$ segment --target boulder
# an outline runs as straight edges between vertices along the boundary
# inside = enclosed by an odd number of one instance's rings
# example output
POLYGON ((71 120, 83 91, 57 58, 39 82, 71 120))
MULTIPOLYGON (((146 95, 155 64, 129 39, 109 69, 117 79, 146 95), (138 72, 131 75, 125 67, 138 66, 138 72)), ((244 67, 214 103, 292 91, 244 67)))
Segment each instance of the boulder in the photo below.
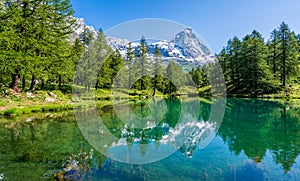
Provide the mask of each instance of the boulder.
POLYGON ((51 92, 48 94, 52 97, 57 98, 57 95, 52 92, 51 92))
POLYGON ((35 97, 31 92, 27 92, 26 95, 27 98, 35 98, 35 97))
POLYGON ((0 180, 4 180, 5 178, 4 174, 1 173, 0 176, 0 180))
POLYGON ((44 101, 44 102, 49 103, 53 103, 57 100, 55 98, 47 97, 44 101))
POLYGON ((34 118, 32 117, 30 117, 26 119, 27 124, 28 123, 32 122, 34 118))

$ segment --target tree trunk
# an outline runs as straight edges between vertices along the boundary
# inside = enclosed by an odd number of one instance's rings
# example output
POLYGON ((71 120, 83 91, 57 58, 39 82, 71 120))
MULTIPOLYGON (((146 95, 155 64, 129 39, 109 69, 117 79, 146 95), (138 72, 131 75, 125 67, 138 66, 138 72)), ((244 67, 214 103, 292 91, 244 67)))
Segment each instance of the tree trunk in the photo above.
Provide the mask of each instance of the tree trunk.
POLYGON ((36 78, 34 74, 33 73, 31 80, 31 85, 29 89, 30 92, 31 90, 31 92, 35 90, 36 88, 36 78))
POLYGON ((156 92, 157 80, 157 76, 156 74, 154 80, 155 78, 154 82, 154 86, 153 88, 154 90, 152 96, 155 96, 156 92))
POLYGON ((26 87, 26 79, 25 75, 23 75, 22 80, 22 90, 25 91, 26 87))
POLYGON ((141 81, 140 90, 143 90, 143 77, 141 77, 141 81))
POLYGON ((62 85, 62 76, 60 74, 58 77, 58 85, 60 89, 62 85))
POLYGON ((275 78, 276 76, 276 70, 277 72, 276 67, 276 55, 277 57, 276 52, 276 45, 274 42, 273 53, 273 73, 275 78))
POLYGON ((95 89, 98 90, 99 86, 99 80, 96 81, 95 89))
POLYGON ((14 91, 15 92, 19 92, 18 85, 20 76, 19 75, 20 68, 16 67, 18 68, 15 68, 15 74, 12 75, 12 83, 11 87, 14 91))
POLYGON ((283 85, 285 88, 286 84, 286 53, 284 50, 283 58, 284 56, 283 61, 283 85))
POLYGON ((44 90, 45 86, 45 82, 43 78, 41 84, 41 90, 44 90))

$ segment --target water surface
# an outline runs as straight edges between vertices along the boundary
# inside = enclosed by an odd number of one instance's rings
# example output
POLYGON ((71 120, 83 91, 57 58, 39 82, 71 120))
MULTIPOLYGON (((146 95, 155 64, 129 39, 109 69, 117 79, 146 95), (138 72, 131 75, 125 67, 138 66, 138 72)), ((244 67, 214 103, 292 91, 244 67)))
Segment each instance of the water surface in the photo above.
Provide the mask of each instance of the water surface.
MULTIPOLYGON (((160 117, 159 121, 152 120, 143 122, 151 113, 151 106, 146 102, 131 103, 132 112, 137 116, 125 122, 120 119, 112 106, 106 106, 98 111, 106 128, 114 135, 113 139, 99 141, 102 148, 101 153, 85 139, 73 114, 54 119, 49 116, 41 120, 31 121, 12 121, 0 124, 0 180, 52 180, 61 177, 68 178, 72 180, 218 180, 300 180, 300 112, 297 105, 298 101, 291 102, 287 101, 266 101, 254 99, 228 99, 224 118, 220 127, 210 119, 211 104, 201 102, 195 111, 194 102, 185 102, 175 99, 161 100, 166 109, 160 109, 154 114, 160 117), (157 157, 157 150, 168 152, 168 148, 175 150, 164 159, 146 164, 131 164, 118 162, 113 159, 121 151, 126 154, 133 152, 141 158, 150 157, 157 157), (215 130, 216 134, 213 139, 206 147, 204 143, 215 130)), ((127 112, 121 112, 122 116, 128 117, 127 112)), ((91 135, 95 129, 90 129, 91 135)), ((159 107, 160 101, 155 104, 159 107)))

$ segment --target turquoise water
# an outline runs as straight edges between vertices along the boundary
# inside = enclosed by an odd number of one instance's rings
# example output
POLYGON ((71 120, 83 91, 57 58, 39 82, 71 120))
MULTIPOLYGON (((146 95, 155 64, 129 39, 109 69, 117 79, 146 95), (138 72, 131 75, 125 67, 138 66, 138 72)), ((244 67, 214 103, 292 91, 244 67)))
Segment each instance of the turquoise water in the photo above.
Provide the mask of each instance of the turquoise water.
MULTIPOLYGON (((103 124, 114 137, 110 140, 105 137, 95 137, 95 140, 86 140, 81 131, 85 131, 75 119, 73 113, 55 119, 48 115, 40 120, 14 121, 0 123, 0 180, 50 180, 62 178, 72 180, 300 180, 300 120, 299 101, 266 101, 254 99, 228 99, 222 124, 209 119, 212 105, 208 103, 202 102, 198 105, 194 102, 182 101, 175 99, 159 100, 155 103, 156 109, 146 102, 134 102, 130 104, 131 113, 137 116, 124 122, 120 116, 126 117, 128 113, 120 111, 116 113, 116 107, 106 106, 97 111, 101 118, 103 124), (140 161, 147 161, 150 163, 126 163, 122 156, 140 161), (154 110, 158 118, 147 122, 154 110), (98 139, 101 144, 92 146, 89 144, 98 139), (211 135, 214 135, 212 141, 205 145, 211 135), (157 154, 167 153, 162 156, 157 154)), ((87 120, 93 126, 87 131, 92 135, 94 135, 94 126, 87 120)), ((98 132, 102 130, 101 126, 96 128, 98 132)), ((127 110, 120 105, 120 110, 127 110)))

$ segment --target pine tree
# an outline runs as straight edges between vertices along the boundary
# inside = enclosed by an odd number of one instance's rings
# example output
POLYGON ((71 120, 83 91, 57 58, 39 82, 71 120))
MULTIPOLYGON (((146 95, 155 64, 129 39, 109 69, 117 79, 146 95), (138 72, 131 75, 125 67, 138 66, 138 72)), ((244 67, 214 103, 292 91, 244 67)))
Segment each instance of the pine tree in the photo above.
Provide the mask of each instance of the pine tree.
POLYGON ((278 65, 279 53, 279 30, 278 32, 275 28, 271 33, 271 37, 267 44, 269 49, 270 55, 268 58, 268 64, 271 68, 275 79, 279 76, 277 75, 279 71, 278 65))
MULTIPOLYGON (((80 40, 79 38, 76 38, 73 46, 72 53, 74 55, 73 57, 73 61, 74 69, 72 70, 75 70, 77 65, 78 65, 80 59, 82 59, 84 51, 84 45, 80 40)), ((81 84, 80 83, 80 81, 76 75, 73 82, 77 85, 81 84)), ((78 73, 77 71, 76 73, 78 73)))
POLYGON ((206 85, 207 78, 204 71, 202 67, 197 67, 196 71, 194 68, 190 71, 189 75, 190 74, 194 82, 194 83, 198 88, 206 86, 207 84, 206 85))
POLYGON ((162 69, 161 64, 162 62, 161 53, 158 47, 158 46, 155 47, 154 60, 154 65, 153 69, 154 68, 153 72, 154 76, 153 81, 153 92, 152 96, 155 96, 156 92, 156 90, 158 86, 159 83, 162 82, 162 69))
POLYGON ((148 67, 148 63, 147 56, 149 49, 145 38, 143 36, 140 41, 139 55, 140 61, 140 65, 141 75, 142 77, 140 79, 140 90, 144 90, 146 88, 146 84, 149 83, 148 76, 145 75, 147 75, 148 67))
POLYGON ((223 69, 225 76, 226 79, 227 77, 228 83, 228 87, 230 87, 229 91, 235 91, 239 89, 240 89, 241 71, 242 64, 241 55, 241 42, 237 37, 233 37, 235 38, 229 40, 227 44, 226 49, 223 49, 223 50, 219 56, 219 60, 222 55, 221 66, 223 69))
POLYGON ((21 73, 25 78, 29 73, 31 76, 31 90, 35 90, 36 79, 43 77, 47 72, 48 65, 51 65, 53 60, 62 57, 70 57, 69 50, 65 51, 66 46, 72 47, 68 42, 68 37, 72 31, 72 27, 75 21, 75 20, 70 17, 74 14, 69 0, 55 0, 57 1, 47 0, 42 1, 28 0, 18 1, 8 0, 3 9, 0 20, 5 27, 0 33, 2 45, 7 48, 1 49, 0 55, 1 54, 6 56, 1 58, 6 59, 8 69, 7 73, 12 74, 12 88, 16 91, 18 91, 18 84, 21 73))
POLYGON ((177 64, 172 61, 168 64, 168 65, 166 69, 166 76, 168 79, 165 91, 163 92, 169 94, 170 94, 177 91, 178 89, 186 84, 186 77, 184 72, 182 68, 177 64))
MULTIPOLYGON (((97 38, 90 43, 89 44, 88 48, 88 52, 87 52, 89 56, 88 60, 85 60, 87 65, 86 69, 88 70, 86 86, 88 90, 90 90, 90 86, 94 85, 97 90, 100 83, 101 85, 101 81, 99 80, 99 76, 103 75, 103 72, 101 72, 102 66, 106 66, 110 67, 110 63, 112 62, 113 51, 109 45, 108 44, 105 36, 101 28, 97 33, 97 38)), ((110 80, 109 87, 111 87, 111 77, 110 75, 109 80, 110 80)), ((110 74, 110 72, 107 73, 110 74)))
POLYGON ((248 95, 256 97, 261 94, 267 91, 266 87, 268 87, 267 83, 270 79, 270 75, 269 68, 267 64, 266 57, 267 50, 263 40, 262 35, 258 32, 254 30, 250 35, 245 36, 242 43, 242 50, 244 65, 242 71, 242 76, 243 83, 242 87, 243 87, 242 93, 248 93, 248 95))
POLYGON ((128 47, 126 55, 126 62, 128 69, 128 88, 131 88, 132 85, 134 80, 134 72, 133 65, 135 57, 135 54, 131 44, 131 41, 128 45, 128 47))
MULTIPOLYGON (((83 31, 79 36, 79 38, 82 43, 86 46, 87 46, 91 43, 94 38, 92 33, 85 25, 83 31)), ((100 31, 102 31, 101 29, 100 31)))
POLYGON ((281 73, 281 77, 280 79, 282 83, 282 86, 286 87, 287 78, 289 79, 293 77, 297 76, 298 71, 299 67, 298 51, 299 51, 295 34, 291 32, 287 24, 283 22, 282 22, 279 28, 279 40, 280 44, 279 48, 280 54, 279 61, 280 59, 280 65, 279 63, 281 73))

